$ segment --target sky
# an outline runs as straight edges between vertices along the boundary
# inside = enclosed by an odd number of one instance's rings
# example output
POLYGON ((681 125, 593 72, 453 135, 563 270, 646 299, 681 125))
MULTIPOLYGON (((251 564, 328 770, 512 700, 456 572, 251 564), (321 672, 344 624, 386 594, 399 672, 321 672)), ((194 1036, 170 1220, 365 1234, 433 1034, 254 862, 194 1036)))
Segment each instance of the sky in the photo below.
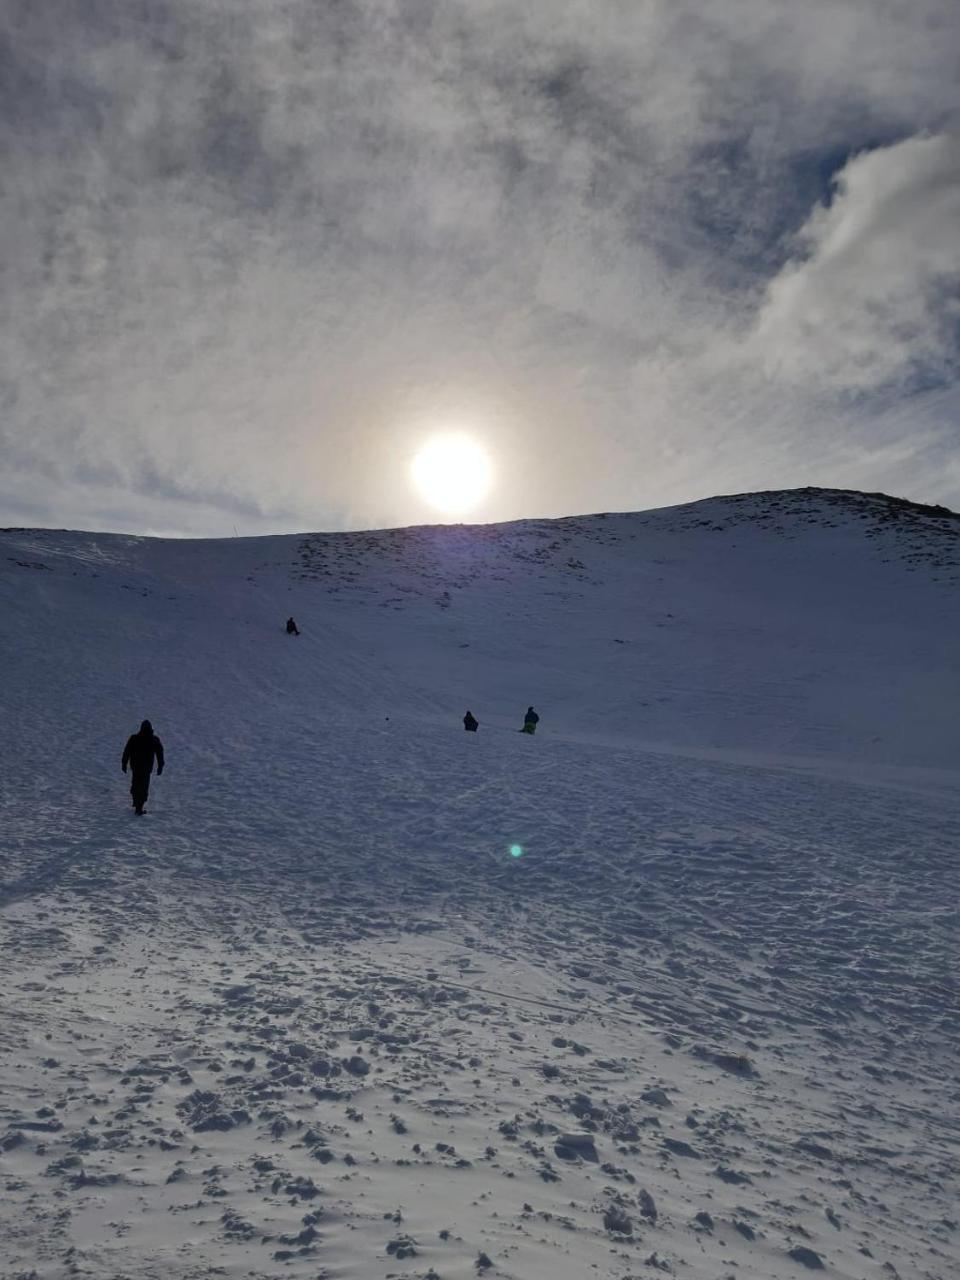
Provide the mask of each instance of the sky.
POLYGON ((199 536, 401 525, 440 519, 410 483, 410 463, 426 440, 446 432, 471 434, 490 454, 494 484, 470 518, 482 521, 664 506, 713 494, 810 485, 881 490, 960 509, 960 5, 950 0, 286 0, 0 0, 0 523, 199 536))

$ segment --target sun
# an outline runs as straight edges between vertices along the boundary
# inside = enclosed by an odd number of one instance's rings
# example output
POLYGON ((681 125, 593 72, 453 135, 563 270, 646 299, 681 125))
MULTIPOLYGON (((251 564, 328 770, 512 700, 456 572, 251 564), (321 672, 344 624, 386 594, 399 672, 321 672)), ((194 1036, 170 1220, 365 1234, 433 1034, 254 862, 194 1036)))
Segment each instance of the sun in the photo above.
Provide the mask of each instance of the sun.
POLYGON ((489 456, 483 447, 468 435, 446 434, 431 438, 415 456, 411 465, 411 477, 417 490, 426 502, 439 511, 451 515, 463 514, 475 508, 490 490, 493 472, 489 456))

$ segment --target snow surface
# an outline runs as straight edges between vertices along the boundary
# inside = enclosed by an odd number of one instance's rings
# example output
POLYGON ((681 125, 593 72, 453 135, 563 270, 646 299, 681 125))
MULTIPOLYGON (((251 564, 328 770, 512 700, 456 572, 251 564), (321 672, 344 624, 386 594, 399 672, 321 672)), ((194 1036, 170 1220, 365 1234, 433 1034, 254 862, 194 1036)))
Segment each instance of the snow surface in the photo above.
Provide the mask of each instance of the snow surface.
POLYGON ((0 1030, 0 1277, 513 1277, 540 1280, 673 1275, 691 1280, 794 1280, 815 1270, 859 1280, 954 1280, 960 1272, 960 996, 957 979, 960 818, 960 518, 877 496, 808 490, 720 499, 657 512, 473 527, 188 542, 49 531, 0 532, 0 920, 4 960, 0 1030), (168 767, 138 820, 118 766, 124 740, 147 715, 165 743, 168 767), (531 701, 543 716, 534 739, 516 732, 531 701), (475 736, 460 727, 468 706, 482 722, 475 736), (283 634, 291 612, 303 635, 283 634))

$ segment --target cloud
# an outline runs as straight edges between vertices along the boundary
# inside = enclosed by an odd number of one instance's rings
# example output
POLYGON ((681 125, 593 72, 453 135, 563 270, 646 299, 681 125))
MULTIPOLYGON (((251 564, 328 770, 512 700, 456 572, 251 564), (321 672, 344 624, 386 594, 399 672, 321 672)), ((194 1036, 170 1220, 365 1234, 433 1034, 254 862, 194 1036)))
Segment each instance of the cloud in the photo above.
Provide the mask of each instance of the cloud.
MULTIPOLYGON (((615 0, 403 0, 229 0, 152 0, 151 4, 10 0, 0 12, 0 140, 6 159, 0 193, 0 282, 6 303, 0 356, 0 522, 21 493, 55 525, 150 511, 151 527, 230 532, 239 511, 248 529, 408 522, 427 517, 403 477, 411 451, 430 430, 465 425, 484 435, 501 468, 485 519, 653 503, 759 484, 805 482, 811 437, 826 458, 834 435, 861 461, 883 434, 878 406, 848 400, 952 384, 957 374, 946 222, 955 208, 956 48, 960 46, 960 12, 952 0, 815 0, 789 7, 771 0, 652 0, 642 5, 615 0)), ((956 442, 957 420, 942 414, 916 468, 902 467, 918 496, 960 501, 933 458, 956 442)))
POLYGON ((797 235, 802 256, 788 262, 770 282, 750 344, 773 373, 794 382, 810 379, 839 390, 869 392, 891 383, 949 377, 956 370, 960 287, 960 134, 916 138, 853 157, 836 177, 836 194, 830 205, 818 207, 797 235))

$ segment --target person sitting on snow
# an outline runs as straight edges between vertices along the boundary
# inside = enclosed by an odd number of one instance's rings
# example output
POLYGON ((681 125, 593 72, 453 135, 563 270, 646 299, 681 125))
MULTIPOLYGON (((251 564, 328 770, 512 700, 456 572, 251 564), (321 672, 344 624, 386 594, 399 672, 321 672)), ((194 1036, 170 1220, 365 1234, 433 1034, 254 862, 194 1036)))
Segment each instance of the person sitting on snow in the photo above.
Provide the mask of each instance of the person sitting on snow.
POLYGON ((463 719, 463 722, 465 730, 471 732, 477 732, 479 722, 468 709, 463 719))
POLYGON ((292 616, 287 618, 286 627, 286 633, 289 635, 295 635, 299 636, 300 632, 292 616))

